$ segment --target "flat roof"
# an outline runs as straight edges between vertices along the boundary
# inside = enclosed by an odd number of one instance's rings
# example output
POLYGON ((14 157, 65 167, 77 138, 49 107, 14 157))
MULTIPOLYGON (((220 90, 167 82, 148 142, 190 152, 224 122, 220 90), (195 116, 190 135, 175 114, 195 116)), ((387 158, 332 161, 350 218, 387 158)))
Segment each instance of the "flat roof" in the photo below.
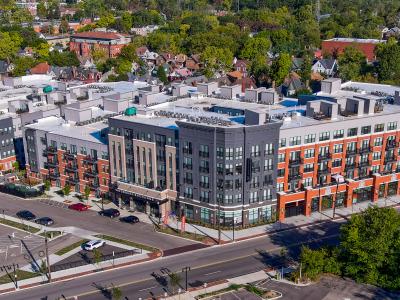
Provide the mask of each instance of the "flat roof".
POLYGON ((369 39, 351 38, 343 38, 337 37, 339 38, 335 38, 324 40, 325 41, 334 41, 352 43, 371 43, 373 44, 386 43, 386 40, 374 39, 369 39))

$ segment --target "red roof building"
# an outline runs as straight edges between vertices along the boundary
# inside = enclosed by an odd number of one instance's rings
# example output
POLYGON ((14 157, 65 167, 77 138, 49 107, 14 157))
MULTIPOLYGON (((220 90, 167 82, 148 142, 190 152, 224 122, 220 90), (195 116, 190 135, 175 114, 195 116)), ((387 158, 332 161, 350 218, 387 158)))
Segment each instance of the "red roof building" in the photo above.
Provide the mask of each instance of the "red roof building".
POLYGON ((45 75, 49 73, 51 67, 50 66, 47 62, 42 62, 30 69, 30 73, 33 74, 38 74, 45 75))
POLYGON ((74 51, 78 56, 83 57, 91 57, 92 50, 99 49, 103 49, 107 54, 109 58, 117 57, 121 51, 123 47, 130 43, 131 37, 127 35, 111 32, 82 32, 71 35, 70 40, 70 51, 74 51))
POLYGON ((385 40, 369 39, 364 39, 342 38, 335 38, 331 39, 322 41, 322 53, 329 54, 335 56, 339 55, 343 52, 345 48, 349 47, 353 47, 361 51, 365 56, 369 62, 376 61, 375 50, 376 46, 381 43, 385 43, 385 40))

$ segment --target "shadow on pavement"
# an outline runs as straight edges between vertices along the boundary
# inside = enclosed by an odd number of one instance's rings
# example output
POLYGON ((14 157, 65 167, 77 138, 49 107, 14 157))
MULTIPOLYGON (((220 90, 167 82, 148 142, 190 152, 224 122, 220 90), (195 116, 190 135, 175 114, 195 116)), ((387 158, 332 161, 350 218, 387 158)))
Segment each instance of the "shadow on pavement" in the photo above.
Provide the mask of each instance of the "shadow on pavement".
POLYGON ((110 290, 105 286, 103 286, 94 282, 93 281, 92 286, 99 290, 100 293, 107 299, 111 300, 112 298, 112 294, 110 290))

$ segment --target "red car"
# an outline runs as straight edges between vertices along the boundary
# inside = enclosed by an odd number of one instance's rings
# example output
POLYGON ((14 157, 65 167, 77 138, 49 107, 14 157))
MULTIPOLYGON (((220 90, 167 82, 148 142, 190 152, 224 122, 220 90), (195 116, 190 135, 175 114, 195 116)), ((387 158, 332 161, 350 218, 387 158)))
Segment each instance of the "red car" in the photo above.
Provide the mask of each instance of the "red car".
POLYGON ((74 203, 76 204, 69 205, 68 208, 73 210, 80 211, 86 211, 88 210, 88 206, 82 203, 74 203))

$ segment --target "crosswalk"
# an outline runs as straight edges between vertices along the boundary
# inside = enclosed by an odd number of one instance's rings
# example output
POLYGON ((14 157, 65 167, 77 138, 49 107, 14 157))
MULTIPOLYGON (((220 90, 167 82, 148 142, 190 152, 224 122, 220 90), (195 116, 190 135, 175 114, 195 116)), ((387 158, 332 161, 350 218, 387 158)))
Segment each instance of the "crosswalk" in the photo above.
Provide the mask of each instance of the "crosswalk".
POLYGON ((68 209, 69 204, 64 203, 62 202, 49 199, 40 199, 39 202, 50 206, 66 209, 68 209))

